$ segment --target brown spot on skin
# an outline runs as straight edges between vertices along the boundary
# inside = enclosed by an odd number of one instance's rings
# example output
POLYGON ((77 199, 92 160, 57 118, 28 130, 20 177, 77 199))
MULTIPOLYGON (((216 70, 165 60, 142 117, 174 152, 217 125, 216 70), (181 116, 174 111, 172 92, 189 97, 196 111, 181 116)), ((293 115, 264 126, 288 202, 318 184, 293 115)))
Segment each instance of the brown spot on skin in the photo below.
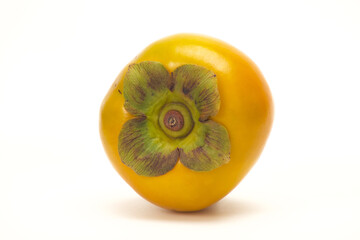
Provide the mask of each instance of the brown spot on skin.
POLYGON ((123 93, 118 89, 117 91, 121 94, 123 93))

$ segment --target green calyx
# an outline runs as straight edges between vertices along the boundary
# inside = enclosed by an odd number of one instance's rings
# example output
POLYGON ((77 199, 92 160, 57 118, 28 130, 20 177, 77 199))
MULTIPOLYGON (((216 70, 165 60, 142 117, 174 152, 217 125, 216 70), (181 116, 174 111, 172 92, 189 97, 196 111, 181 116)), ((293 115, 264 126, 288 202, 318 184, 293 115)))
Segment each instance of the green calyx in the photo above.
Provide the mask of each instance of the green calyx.
POLYGON ((170 75, 162 64, 155 62, 147 61, 130 65, 124 79, 123 93, 125 100, 124 108, 135 117, 124 124, 119 136, 118 149, 121 161, 140 175, 147 176, 159 176, 167 173, 175 166, 178 160, 186 167, 195 171, 210 171, 221 166, 230 160, 230 141, 228 133, 225 127, 209 119, 212 116, 216 115, 220 107, 220 97, 218 92, 216 75, 212 71, 200 66, 187 64, 179 67, 170 75))

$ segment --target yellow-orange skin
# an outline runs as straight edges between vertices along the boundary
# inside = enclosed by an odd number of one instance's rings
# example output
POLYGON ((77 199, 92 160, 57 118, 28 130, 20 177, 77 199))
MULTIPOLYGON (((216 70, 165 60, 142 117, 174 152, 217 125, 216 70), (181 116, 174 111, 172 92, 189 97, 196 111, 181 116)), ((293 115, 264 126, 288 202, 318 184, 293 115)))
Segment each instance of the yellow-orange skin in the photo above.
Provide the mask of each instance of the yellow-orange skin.
POLYGON ((145 61, 156 61, 162 63, 170 73, 183 64, 196 64, 212 70, 217 76, 221 101, 220 110, 212 119, 226 127, 230 137, 231 149, 230 162, 214 170, 206 172, 197 172, 184 167, 179 161, 174 169, 164 175, 156 177, 147 177, 138 175, 130 168, 121 162, 118 151, 118 136, 123 125, 126 121, 134 117, 124 109, 124 97, 119 91, 123 91, 123 81, 128 65, 123 69, 108 92, 101 105, 100 118, 100 133, 104 148, 111 162, 116 170, 131 187, 141 196, 154 204, 164 208, 179 211, 194 211, 206 208, 228 194, 246 175, 257 160, 263 149, 271 128, 273 119, 273 103, 269 88, 263 76, 257 67, 248 57, 238 50, 224 42, 206 36, 190 34, 177 34, 155 42, 142 51, 130 64, 145 61))

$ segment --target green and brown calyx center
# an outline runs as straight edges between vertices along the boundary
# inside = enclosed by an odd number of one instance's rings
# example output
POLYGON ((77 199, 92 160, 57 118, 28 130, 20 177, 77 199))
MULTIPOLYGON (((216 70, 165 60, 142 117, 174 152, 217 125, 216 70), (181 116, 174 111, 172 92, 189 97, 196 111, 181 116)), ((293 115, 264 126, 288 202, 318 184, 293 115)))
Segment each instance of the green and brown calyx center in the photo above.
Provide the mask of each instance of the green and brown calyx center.
POLYGON ((173 138, 181 138, 186 136, 190 133, 192 129, 194 124, 191 113, 185 105, 179 102, 172 102, 165 105, 161 110, 159 117, 159 124, 162 130, 168 137, 173 138))
POLYGON ((184 120, 183 116, 179 111, 175 110, 171 110, 167 112, 164 117, 163 122, 166 128, 167 128, 173 131, 178 131, 182 129, 184 125, 184 120))
POLYGON ((122 162, 140 175, 147 176, 160 176, 172 170, 179 160, 186 167, 195 171, 210 171, 227 163, 230 159, 230 141, 228 133, 225 127, 209 118, 216 115, 220 107, 220 97, 218 92, 216 75, 212 71, 200 66, 187 64, 179 67, 170 75, 163 65, 157 62, 146 61, 130 65, 125 76, 122 90, 125 100, 124 108, 135 117, 129 120, 123 125, 118 138, 118 151, 122 162))

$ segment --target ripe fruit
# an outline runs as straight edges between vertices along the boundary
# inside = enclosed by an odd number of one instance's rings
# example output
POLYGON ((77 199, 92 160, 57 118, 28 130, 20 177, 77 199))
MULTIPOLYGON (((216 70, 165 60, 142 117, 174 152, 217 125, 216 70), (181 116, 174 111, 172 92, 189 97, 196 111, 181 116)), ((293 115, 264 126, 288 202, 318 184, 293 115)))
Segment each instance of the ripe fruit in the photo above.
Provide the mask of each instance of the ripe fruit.
POLYGON ((100 134, 106 152, 115 169, 134 190, 147 200, 162 207, 179 211, 193 211, 202 209, 221 199, 235 187, 251 168, 261 153, 271 128, 273 116, 273 105, 270 91, 261 73, 251 60, 232 46, 218 40, 204 36, 188 34, 178 34, 160 40, 150 45, 123 69, 108 92, 101 106, 100 119, 100 134))

